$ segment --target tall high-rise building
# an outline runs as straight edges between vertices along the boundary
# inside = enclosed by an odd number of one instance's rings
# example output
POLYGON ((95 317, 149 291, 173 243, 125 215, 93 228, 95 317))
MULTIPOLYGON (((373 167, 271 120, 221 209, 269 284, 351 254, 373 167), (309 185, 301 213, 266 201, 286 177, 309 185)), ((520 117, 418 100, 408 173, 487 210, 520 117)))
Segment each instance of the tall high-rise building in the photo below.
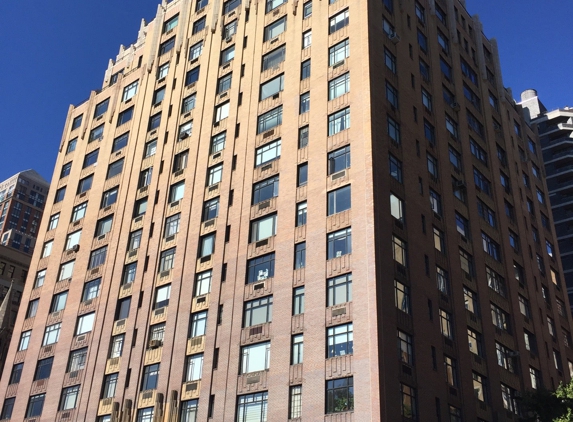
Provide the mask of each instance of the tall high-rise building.
POLYGON ((43 245, 53 242, 49 257, 36 248, 31 276, 0 386, 2 419, 36 421, 323 421, 327 422, 475 420, 492 421, 517 420, 519 393, 529 388, 554 387, 573 370, 571 323, 544 179, 540 176, 541 160, 526 144, 539 141, 503 84, 495 43, 484 37, 479 19, 470 16, 460 0, 379 1, 351 0, 176 0, 159 5, 154 21, 142 23, 137 40, 110 62, 102 87, 85 102, 69 109, 41 231, 43 245))
POLYGON ((33 170, 25 170, 0 183, 0 375, 5 363, 22 293, 29 268, 48 191, 49 184, 43 177, 33 170))
MULTIPOLYGON (((531 124, 535 124, 539 135, 544 163, 550 202, 553 214, 563 270, 564 277, 567 288, 570 304, 573 299, 573 236, 573 185, 570 172, 573 161, 573 109, 569 107, 548 111, 539 98, 535 89, 525 90, 521 95, 521 105, 526 111, 526 115, 531 124)), ((529 144, 529 148, 535 150, 536 144, 529 144)))

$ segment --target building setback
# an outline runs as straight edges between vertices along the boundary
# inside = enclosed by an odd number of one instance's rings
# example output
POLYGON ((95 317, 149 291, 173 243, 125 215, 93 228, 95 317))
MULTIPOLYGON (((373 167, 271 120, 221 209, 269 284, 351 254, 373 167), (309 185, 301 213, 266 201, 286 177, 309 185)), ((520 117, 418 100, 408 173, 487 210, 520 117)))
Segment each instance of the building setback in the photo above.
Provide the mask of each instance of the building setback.
POLYGON ((54 242, 49 257, 35 250, 24 302, 40 299, 35 317, 27 318, 22 307, 0 386, 3 419, 38 421, 292 421, 467 420, 498 421, 517 420, 519 392, 542 385, 551 388, 571 377, 571 323, 550 211, 535 192, 548 196, 544 179, 531 171, 542 162, 526 145, 539 140, 502 83, 496 44, 483 36, 481 25, 458 0, 384 1, 333 0, 201 1, 176 0, 159 5, 155 20, 142 24, 136 43, 121 50, 106 72, 103 86, 85 102, 69 109, 41 231, 41 242, 54 242), (529 227, 539 220, 536 243, 529 227), (18 382, 10 382, 12 372, 19 371, 18 382), (531 187, 524 186, 523 173, 528 175, 531 187), (550 255, 542 244, 555 245, 550 255))
MULTIPOLYGON (((573 155, 572 142, 573 124, 573 110, 569 107, 548 111, 541 102, 535 90, 526 90, 521 95, 521 105, 526 111, 526 115, 532 124, 536 125, 540 137, 542 154, 544 162, 550 201, 554 219, 564 276, 570 303, 573 298, 573 243, 571 235, 573 228, 573 187, 571 183, 570 171, 573 155)), ((531 143, 527 146, 535 151, 536 143, 531 143)), ((553 246, 548 244, 548 249, 553 246)))

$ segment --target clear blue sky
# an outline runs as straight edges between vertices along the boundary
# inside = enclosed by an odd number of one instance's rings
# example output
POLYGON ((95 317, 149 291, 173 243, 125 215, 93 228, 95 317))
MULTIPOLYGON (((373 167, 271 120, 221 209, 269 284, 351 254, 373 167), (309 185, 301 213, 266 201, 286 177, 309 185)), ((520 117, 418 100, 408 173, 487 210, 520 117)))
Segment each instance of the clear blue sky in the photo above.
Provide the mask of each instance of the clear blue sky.
MULTIPOLYGON (((108 60, 117 54, 120 44, 128 45, 136 39, 141 19, 151 20, 156 14, 158 0, 80 0, 32 1, 12 1, 0 1, 0 70, 0 144, 2 152, 0 171, 0 181, 21 170, 33 168, 50 181, 69 103, 78 104, 88 97, 91 89, 99 89, 108 60)), ((536 88, 546 106, 551 109, 573 104, 573 86, 571 74, 573 67, 573 26, 570 21, 573 14, 573 1, 566 0, 467 0, 467 7, 471 14, 479 14, 486 34, 498 40, 505 86, 511 87, 516 98, 523 89, 536 88)))

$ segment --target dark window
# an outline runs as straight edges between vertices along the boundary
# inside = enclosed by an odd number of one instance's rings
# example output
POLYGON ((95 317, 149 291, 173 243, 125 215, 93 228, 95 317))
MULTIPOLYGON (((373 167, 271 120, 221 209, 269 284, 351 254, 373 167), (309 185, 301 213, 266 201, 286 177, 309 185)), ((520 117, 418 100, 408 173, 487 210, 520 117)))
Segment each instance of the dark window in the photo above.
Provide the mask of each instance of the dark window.
POLYGON ((39 360, 37 364, 36 370, 34 376, 34 381, 50 378, 51 372, 54 357, 50 357, 50 358, 39 360))
POLYGON ((107 111, 109 104, 109 98, 97 104, 94 111, 94 115, 93 117, 94 119, 102 115, 107 111))
POLYGON ((349 377, 347 378, 341 378, 327 381, 326 386, 326 414, 350 411, 354 409, 353 377, 349 377))
POLYGON ((128 141, 129 133, 126 133, 122 135, 113 140, 112 153, 117 151, 125 147, 126 146, 128 141))
POLYGON ((346 186, 330 192, 328 192, 328 206, 327 215, 332 215, 346 210, 351 208, 351 185, 346 186))
POLYGON ((154 389, 157 387, 158 378, 159 374, 159 364, 149 365, 144 367, 143 374, 141 389, 142 391, 154 389))
POLYGON ((303 61, 301 65, 301 80, 303 80, 309 78, 311 74, 311 61, 312 60, 308 59, 304 61, 303 61))
POLYGON ((279 182, 279 178, 280 177, 276 176, 265 180, 254 185, 253 190, 253 198, 252 205, 256 204, 272 198, 278 196, 279 182))
POLYGON ((110 164, 108 168, 107 177, 105 178, 109 179, 121 173, 123 169, 124 161, 123 157, 122 159, 116 161, 110 164))
POLYGON ((298 166, 297 179, 297 187, 303 186, 307 184, 308 178, 308 163, 305 163, 298 166))
POLYGON ((45 398, 45 394, 35 395, 30 397, 27 408, 25 416, 27 418, 41 416, 43 408, 45 398))
POLYGON ((327 259, 332 259, 344 255, 352 253, 351 228, 344 229, 335 232, 327 234, 327 259))
POLYGON ((72 165, 72 162, 70 162, 63 165, 61 170, 60 177, 61 178, 68 176, 70 174, 72 165))
POLYGON ((117 126, 120 126, 126 123, 132 119, 133 115, 134 108, 133 106, 119 113, 118 117, 117 126))
POLYGON ((306 263, 306 242, 302 242, 295 245, 295 247, 294 268, 297 269, 304 268, 306 263))
POLYGON ((19 363, 14 365, 13 365, 9 380, 9 384, 16 384, 20 382, 22 372, 24 364, 23 363, 19 363))
POLYGON ((93 182, 93 174, 89 176, 80 180, 78 185, 77 194, 80 194, 87 191, 92 188, 91 187, 93 182))
POLYGON ((249 260, 247 264, 247 283, 252 283, 270 278, 274 277, 274 272, 275 254, 271 253, 254 259, 249 260))
POLYGON ((104 208, 109 206, 113 204, 117 201, 118 188, 116 187, 115 187, 103 193, 102 200, 100 208, 104 208))
POLYGON ((85 168, 94 164, 97 163, 99 153, 99 149, 97 149, 87 154, 84 158, 84 160, 82 168, 85 168))
POLYGON ((173 49, 175 45, 175 38, 177 37, 173 37, 168 40, 162 43, 159 48, 159 56, 163 55, 163 54, 167 53, 173 49))
POLYGON ((159 126, 161 122, 161 112, 154 115, 149 118, 148 129, 148 131, 151 131, 159 127, 159 126))
POLYGON ((118 321, 116 320, 126 319, 129 315, 131 303, 131 297, 129 297, 122 299, 118 300, 117 308, 116 309, 115 320, 118 321))
POLYGON ((186 72, 185 81, 185 86, 188 86, 197 81, 199 77, 200 67, 198 66, 186 72))

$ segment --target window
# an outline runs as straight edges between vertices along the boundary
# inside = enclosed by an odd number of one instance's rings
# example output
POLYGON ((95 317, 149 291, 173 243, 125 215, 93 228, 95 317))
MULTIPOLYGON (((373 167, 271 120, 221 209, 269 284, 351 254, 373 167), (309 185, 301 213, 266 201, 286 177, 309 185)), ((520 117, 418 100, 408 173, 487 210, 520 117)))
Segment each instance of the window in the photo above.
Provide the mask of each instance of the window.
POLYGON ((144 158, 146 158, 155 155, 157 146, 157 139, 155 139, 150 141, 145 144, 144 154, 144 158))
POLYGON ((273 297, 271 296, 266 297, 250 301, 245 303, 243 325, 244 327, 248 327, 252 326, 266 323, 272 321, 272 317, 273 297))
POLYGON ((173 185, 170 187, 169 196, 169 202, 172 203, 180 200, 183 198, 185 186, 185 182, 183 181, 173 185))
POLYGON ((477 294, 468 288, 464 286, 463 288, 465 308, 470 312, 475 315, 477 315, 479 310, 477 295, 477 294))
POLYGON ((399 182, 402 183, 402 162, 392 155, 390 153, 389 158, 389 167, 390 175, 399 182))
POLYGON ((490 255, 490 256, 496 260, 501 262, 501 253, 499 245, 494 240, 482 231, 482 242, 484 251, 490 255))
POLYGON ((290 387, 289 394, 289 418, 291 419, 300 418, 302 414, 302 385, 290 387))
POLYGON ((291 341, 291 365, 301 364, 303 361, 303 334, 293 335, 291 341))
POLYGON ((184 378, 184 382, 197 381, 201 379, 202 377, 203 358, 203 354, 197 354, 199 355, 194 355, 186 357, 185 371, 184 378))
POLYGON ((99 149, 97 149, 87 154, 84 158, 82 169, 88 167, 97 163, 99 153, 99 149))
POLYGON ((91 280, 85 283, 84 286, 82 296, 82 302, 84 302, 95 298, 99 296, 101 282, 101 278, 96 278, 98 279, 91 280))
POLYGON ((102 140, 103 136, 104 125, 103 124, 91 130, 88 140, 88 143, 90 143, 97 140, 102 140))
POLYGON ((152 105, 155 106, 159 104, 163 101, 165 94, 166 89, 165 86, 163 86, 155 91, 153 95, 152 101, 152 105))
POLYGON ((151 131, 158 128, 160 126, 161 120, 161 112, 154 115, 153 115, 149 118, 148 127, 148 131, 151 131))
POLYGON ((327 215, 331 215, 347 210, 351 208, 351 189, 350 184, 346 186, 330 192, 328 192, 328 206, 327 215))
POLYGON ((169 69, 169 62, 168 62, 164 64, 160 66, 159 66, 157 74, 157 79, 162 79, 166 77, 168 73, 169 69))
POLYGON ((235 46, 233 45, 221 51, 220 65, 223 66, 233 60, 235 55, 235 46))
POLYGON ((386 82, 386 98, 391 105, 392 107, 397 108, 398 106, 398 90, 387 81, 386 82))
POLYGON ((233 36, 237 32, 238 22, 237 20, 234 20, 224 26, 223 31, 223 39, 227 39, 233 36))
POLYGON ((207 186, 211 186, 216 184, 220 182, 222 178, 223 164, 219 164, 208 169, 207 180, 207 186))
POLYGON ((34 299, 36 300, 31 300, 28 304, 28 306, 25 318, 31 318, 36 316, 39 303, 39 299, 34 299))
POLYGON ((295 245, 294 269, 298 269, 303 268, 305 267, 306 259, 306 244, 307 243, 303 242, 295 245))
POLYGON ((304 286, 293 289, 293 315, 297 315, 305 313, 304 312, 304 306, 305 290, 304 286))
POLYGON ((56 323, 58 324, 51 325, 46 327, 44 333, 43 341, 42 342, 42 346, 45 346, 56 343, 58 341, 61 327, 61 323, 56 323))
POLYGON ((52 250, 53 242, 54 241, 49 241, 44 243, 42 253, 41 258, 45 258, 49 256, 50 256, 52 250))
POLYGON ((329 35, 341 29, 349 24, 349 13, 348 9, 347 9, 335 15, 329 19, 329 35))
POLYGON ((175 248, 171 248, 171 249, 161 252, 160 259, 159 272, 162 272, 171 270, 174 266, 175 252, 175 248))
POLYGON ((405 267, 407 266, 407 246, 406 242, 396 236, 392 235, 392 240, 393 258, 395 262, 405 267))
POLYGON ((286 30, 286 16, 274 22, 273 22, 264 28, 263 43, 276 37, 282 33, 286 30))
POLYGON ((107 253, 107 246, 103 247, 91 252, 90 257, 90 259, 88 265, 88 269, 90 269, 103 265, 105 262, 106 257, 107 253))
POLYGON ((281 124, 282 124, 282 106, 280 106, 268 112, 263 114, 258 117, 257 126, 257 134, 265 132, 281 124))
POLYGON ((21 363, 13 365, 9 380, 9 385, 14 384, 16 384, 20 382, 21 374, 23 369, 24 363, 21 363))
POLYGON ((133 116, 134 106, 131 107, 119 113, 118 117, 117 126, 118 127, 128 122, 132 119, 133 116))
POLYGON ((302 114, 310 111, 310 92, 306 92, 300 96, 299 114, 302 114))
POLYGON ((63 165, 60 174, 60 179, 65 177, 69 175, 71 171, 72 162, 70 162, 63 165))
POLYGON ((107 110, 109 105, 109 97, 96 105, 93 118, 95 119, 100 116, 104 114, 107 110))
POLYGON ((194 60, 198 58, 201 55, 203 47, 203 42, 201 39, 201 41, 191 46, 189 52, 188 59, 190 60, 194 60))
POLYGON ((206 329, 207 315, 207 311, 203 311, 205 312, 200 312, 192 314, 191 318, 190 333, 190 338, 193 338, 205 335, 206 329))
POLYGON ((37 395, 30 396, 27 407, 25 417, 29 418, 41 416, 45 399, 45 393, 37 395))
MULTIPOLYGON (((348 92, 350 87, 349 78, 349 73, 345 73, 345 74, 336 78, 328 82, 329 95, 327 99, 332 100, 341 96, 348 92)), ((397 96, 396 99, 397 102, 397 96)))
POLYGON ((193 94, 188 96, 183 99, 181 109, 181 113, 184 114, 189 112, 195 108, 196 93, 193 94))
POLYGON ((219 204, 219 198, 215 198, 205 202, 203 206, 203 210, 202 221, 207 221, 215 218, 218 216, 219 204))
POLYGON ((296 228, 297 227, 307 224, 307 203, 306 201, 297 204, 296 224, 296 228))
POLYGON ((90 332, 91 332, 95 318, 95 313, 90 313, 83 315, 79 316, 77 321, 75 334, 76 336, 90 332))
POLYGON ((262 392, 253 394, 239 396, 237 400, 237 422, 262 421, 267 421, 268 397, 268 392, 262 392))
POLYGON ((114 162, 109 165, 106 178, 109 179, 121 173, 123 169, 124 161, 123 157, 122 159, 118 160, 114 162))
POLYGON ((303 186, 307 184, 308 180, 308 163, 304 163, 304 164, 299 165, 297 170, 297 187, 303 186))
POLYGON ((105 375, 104 377, 102 393, 101 399, 110 398, 115 397, 116 388, 118 380, 118 372, 113 374, 105 375))
POLYGON ((411 366, 413 365, 413 343, 412 336, 402 331, 398 330, 397 334, 398 342, 398 353, 401 361, 411 366))
MULTIPOLYGON (((113 336, 111 340, 109 358, 121 357, 122 353, 125 337, 124 333, 119 335, 113 336)), ((81 365, 85 365, 85 361, 87 354, 87 347, 85 350, 85 355, 83 358, 84 364, 81 365)))
POLYGON ((73 119, 71 127, 71 131, 72 131, 80 127, 83 119, 83 114, 78 116, 73 119))
POLYGON ((256 242, 260 240, 268 238, 276 234, 277 220, 276 214, 264 217, 251 223, 251 242, 256 242))
POLYGON ((311 16, 312 14, 312 0, 309 0, 303 4, 303 19, 305 19, 311 16))
POLYGON ((337 63, 344 60, 345 58, 349 57, 349 39, 347 39, 329 48, 329 66, 332 66, 337 63))
POLYGON ((461 62, 461 68, 462 72, 470 81, 474 83, 474 85, 478 86, 478 78, 476 73, 462 57, 461 62))
POLYGON ((274 177, 267 179, 255 184, 253 187, 253 196, 252 205, 254 205, 272 198, 278 196, 279 184, 279 177, 275 175, 274 177))
POLYGON ((135 202, 134 211, 134 218, 137 217, 141 216, 146 213, 147 202, 147 198, 143 198, 135 202))
POLYGON ((509 315, 504 311, 500 308, 492 303, 491 304, 491 313, 493 324, 498 328, 510 332, 510 328, 509 315))
POLYGON ((93 181, 93 175, 87 176, 89 177, 84 178, 79 181, 77 190, 77 194, 80 194, 86 192, 91 189, 91 188, 93 181))
POLYGON ((149 390, 157 388, 160 364, 154 364, 152 365, 144 366, 142 382, 141 387, 141 391, 149 390))
POLYGON ((333 278, 327 280, 327 306, 329 307, 352 301, 352 274, 346 274, 341 276, 333 278))
POLYGON ((336 173, 350 167, 350 146, 346 146, 346 147, 339 149, 328 154, 328 175, 336 173))
POLYGON ((263 83, 260 88, 260 99, 261 101, 265 99, 275 95, 284 90, 284 75, 281 75, 272 79, 267 82, 263 83))
POLYGON ((328 116, 328 136, 334 135, 344 130, 349 128, 350 124, 350 108, 346 108, 328 116))
POLYGON ((272 142, 261 147, 256 149, 255 163, 255 167, 258 167, 276 159, 280 158, 281 150, 281 140, 279 139, 272 142))
POLYGON ((482 201, 479 199, 477 199, 477 203, 478 213, 490 226, 495 228, 496 226, 496 219, 495 212, 490 208, 482 201))
POLYGON ((20 351, 27 350, 30 340, 31 334, 31 330, 23 332, 22 332, 18 346, 18 351, 20 351))
POLYGON ((247 283, 252 283, 258 281, 264 280, 268 278, 272 278, 274 275, 274 267, 275 257, 274 252, 270 254, 266 255, 249 260, 247 264, 247 283))
POLYGON ((167 237, 172 236, 178 233, 179 232, 180 220, 181 214, 179 213, 174 215, 173 215, 166 218, 165 222, 164 237, 167 238, 167 237))
POLYGON ((140 409, 137 411, 137 415, 136 422, 153 422, 154 416, 154 409, 153 407, 149 407, 147 408, 140 409))
POLYGON ((436 271, 437 287, 440 292, 445 295, 449 295, 450 291, 448 272, 442 268, 438 266, 436 266, 436 271))
POLYGON ((331 259, 342 256, 348 254, 352 252, 351 232, 351 228, 344 229, 335 232, 327 234, 327 259, 331 259))
POLYGON ((384 60, 386 67, 392 71, 392 73, 396 74, 396 57, 386 48, 384 48, 384 60))
POLYGON ((327 328, 327 358, 345 355, 353 353, 353 323, 341 325, 334 327, 327 328))
POLYGON ((70 261, 63 264, 61 264, 57 281, 61 281, 66 279, 71 278, 75 261, 70 261))
POLYGON ((267 370, 269 369, 270 357, 270 341, 247 346, 241 348, 241 374, 243 374, 260 371, 267 370))
POLYGON ((433 178, 436 179, 438 178, 438 162, 436 158, 430 154, 428 152, 427 157, 427 165, 428 171, 433 178))
POLYGON ((196 275, 195 282, 193 297, 203 296, 211 292, 211 288, 212 278, 212 274, 211 270, 203 272, 196 275))
POLYGON ((306 30, 308 31, 303 32, 302 37, 302 50, 311 46, 312 38, 312 31, 310 30, 306 30))
POLYGON ((519 414, 519 409, 516 397, 517 396, 516 391, 512 388, 502 383, 500 383, 502 394, 502 398, 504 409, 515 414, 519 414))
POLYGON ((420 49, 422 52, 427 53, 428 51, 428 43, 427 38, 423 33, 423 32, 418 29, 417 32, 417 38, 420 49))
POLYGON ((98 237, 110 232, 111 230, 111 226, 113 222, 113 215, 110 215, 110 216, 103 218, 97 222, 95 236, 98 237))
POLYGON ((440 309, 439 311, 441 332, 443 336, 449 339, 453 339, 454 334, 453 329, 453 322, 452 315, 444 310, 440 309))
MULTIPOLYGON (((196 34, 204 29, 206 24, 206 17, 203 17, 194 22, 192 30, 192 35, 196 34)), ((197 10, 200 10, 203 6, 201 8, 197 7, 197 10)), ((200 0, 198 1, 202 1, 204 0, 200 0)), ((206 6, 206 2, 205 0, 205 4, 206 6)))
POLYGON ((37 271, 36 277, 34 283, 34 288, 40 287, 44 284, 46 272, 46 270, 42 270, 38 272, 37 271))
POLYGON ((162 55, 167 53, 173 49, 175 45, 175 36, 160 44, 158 56, 162 56, 162 55))
POLYGON ((483 192, 489 196, 491 196, 491 182, 480 172, 475 167, 474 170, 474 181, 477 189, 483 192))
POLYGON ((389 116, 387 116, 387 130, 390 140, 396 144, 400 144, 400 125, 394 119, 389 116))
POLYGON ((66 154, 68 154, 74 151, 75 151, 77 144, 77 138, 71 139, 68 143, 66 150, 66 154))
POLYGON ((496 341, 496 349, 497 361, 498 365, 502 367, 510 372, 515 373, 513 356, 516 354, 514 352, 496 341))
POLYGON ((262 61, 262 67, 261 71, 263 71, 277 67, 285 60, 286 52, 286 46, 284 45, 270 52, 263 56, 262 61))
POLYGON ((58 312, 64 309, 66 305, 68 293, 68 291, 66 291, 54 295, 52 298, 50 309, 50 313, 58 312))
POLYGON ((441 57, 440 58, 440 68, 442 72, 442 73, 447 80, 450 81, 452 80, 452 69, 450 65, 441 57))
POLYGON ((129 233, 128 246, 128 250, 134 250, 138 249, 141 245, 142 229, 129 233))
POLYGON ((212 137, 211 141, 210 150, 210 154, 214 154, 221 151, 225 148, 226 136, 226 132, 222 132, 212 137))
POLYGON ((457 365, 456 360, 448 356, 444 356, 444 365, 446 373, 446 380, 449 385, 455 387, 458 385, 457 372, 457 365))
POLYGON ((311 61, 312 60, 308 59, 304 61, 303 61, 301 65, 301 80, 303 80, 309 78, 311 73, 311 61))
POLYGON ((441 216, 442 211, 441 204, 441 197, 438 193, 431 189, 430 188, 429 193, 430 205, 433 212, 439 216, 441 216))
POLYGON ((326 384, 326 414, 351 411, 354 410, 354 400, 353 377, 349 377, 347 378, 343 378, 331 380, 328 380, 326 384))
POLYGON ((410 315, 410 298, 409 287, 398 281, 394 279, 395 293, 395 304, 398 309, 410 315))
POLYGON ((187 150, 175 155, 174 160, 173 168, 172 172, 179 172, 187 168, 189 156, 189 150, 187 150))

